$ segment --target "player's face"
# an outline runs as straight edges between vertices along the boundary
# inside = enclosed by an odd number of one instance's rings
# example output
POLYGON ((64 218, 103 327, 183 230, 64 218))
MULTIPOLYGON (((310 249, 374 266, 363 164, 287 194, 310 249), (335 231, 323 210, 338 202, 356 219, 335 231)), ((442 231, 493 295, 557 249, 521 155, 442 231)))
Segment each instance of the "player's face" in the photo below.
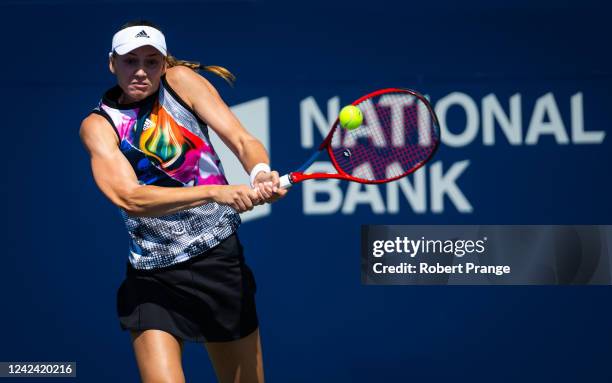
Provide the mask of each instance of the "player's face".
POLYGON ((111 71, 116 75, 118 84, 122 89, 124 93, 124 103, 134 102, 142 100, 155 92, 159 85, 161 76, 165 71, 165 59, 158 50, 151 46, 142 46, 124 55, 117 55, 112 58, 110 64, 111 71))

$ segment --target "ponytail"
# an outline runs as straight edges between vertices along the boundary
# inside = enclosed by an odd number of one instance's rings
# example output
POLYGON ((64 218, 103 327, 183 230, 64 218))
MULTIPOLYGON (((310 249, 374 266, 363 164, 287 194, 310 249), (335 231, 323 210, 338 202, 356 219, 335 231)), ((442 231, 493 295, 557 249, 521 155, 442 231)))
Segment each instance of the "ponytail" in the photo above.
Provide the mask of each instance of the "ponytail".
POLYGON ((169 68, 180 65, 188 67, 195 71, 202 70, 213 73, 221 77, 233 87, 236 78, 229 70, 223 67, 219 66, 211 65, 207 66, 203 65, 198 62, 188 61, 184 60, 180 60, 169 54, 168 54, 166 58, 166 62, 169 68))

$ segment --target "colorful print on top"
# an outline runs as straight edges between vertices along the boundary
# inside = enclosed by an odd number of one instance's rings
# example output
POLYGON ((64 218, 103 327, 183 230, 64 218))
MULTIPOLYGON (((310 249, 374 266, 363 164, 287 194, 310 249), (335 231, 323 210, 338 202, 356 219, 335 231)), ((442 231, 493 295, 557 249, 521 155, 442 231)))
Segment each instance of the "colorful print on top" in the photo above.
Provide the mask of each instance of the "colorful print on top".
MULTIPOLYGON (((119 148, 131 165, 140 184, 170 187, 189 187, 201 185, 227 185, 221 163, 210 142, 207 127, 170 87, 163 75, 158 92, 137 103, 120 105, 116 101, 122 90, 117 86, 107 91, 93 112, 104 116, 115 129, 120 141, 119 148)), ((160 217, 144 217, 130 216, 124 210, 120 209, 130 236, 129 261, 136 269, 155 269, 182 262, 215 246, 235 232, 240 223, 240 215, 229 206, 210 202, 203 205, 160 217)))
POLYGON ((101 103, 100 108, 110 115, 114 122, 121 141, 121 150, 131 162, 138 175, 139 181, 144 184, 160 184, 167 185, 170 181, 162 179, 166 176, 186 186, 220 184, 227 184, 219 159, 212 147, 207 136, 203 134, 201 126, 193 116, 195 132, 178 123, 172 114, 173 106, 170 102, 167 106, 170 111, 163 107, 159 100, 155 99, 147 105, 132 109, 130 114, 123 110, 118 110, 101 103), (129 153, 134 151, 139 153, 129 153))

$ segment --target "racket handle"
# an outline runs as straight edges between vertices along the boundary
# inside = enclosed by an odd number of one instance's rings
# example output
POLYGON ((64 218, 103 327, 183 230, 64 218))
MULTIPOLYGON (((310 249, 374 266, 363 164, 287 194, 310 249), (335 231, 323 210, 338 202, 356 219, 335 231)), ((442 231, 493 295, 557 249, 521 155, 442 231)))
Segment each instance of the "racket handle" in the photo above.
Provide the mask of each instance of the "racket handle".
POLYGON ((292 185, 289 174, 287 174, 279 178, 279 187, 283 189, 287 189, 291 187, 292 185))

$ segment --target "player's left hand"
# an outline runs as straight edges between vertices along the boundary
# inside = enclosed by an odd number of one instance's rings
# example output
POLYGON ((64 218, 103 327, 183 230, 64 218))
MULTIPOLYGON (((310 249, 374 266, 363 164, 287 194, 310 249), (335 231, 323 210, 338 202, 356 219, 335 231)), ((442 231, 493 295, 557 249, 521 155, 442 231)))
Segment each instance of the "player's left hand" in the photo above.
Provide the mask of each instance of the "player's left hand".
POLYGON ((263 202, 271 203, 283 197, 287 194, 288 190, 286 189, 282 189, 278 186, 280 185, 279 174, 277 171, 266 172, 262 171, 257 174, 255 178, 253 183, 253 187, 258 193, 263 202))

